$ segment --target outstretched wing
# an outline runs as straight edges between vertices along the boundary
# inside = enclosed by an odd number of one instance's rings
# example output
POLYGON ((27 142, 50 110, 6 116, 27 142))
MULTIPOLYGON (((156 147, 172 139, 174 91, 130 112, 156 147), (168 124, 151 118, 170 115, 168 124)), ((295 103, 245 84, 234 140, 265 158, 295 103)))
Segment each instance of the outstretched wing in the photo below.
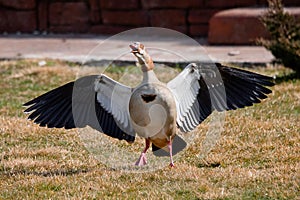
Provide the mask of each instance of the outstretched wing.
MULTIPOLYGON (((101 90, 102 94, 94 89, 101 87, 99 81, 103 75, 98 76, 94 75, 80 78, 74 82, 71 82, 48 92, 24 104, 24 106, 30 106, 24 111, 30 114, 28 118, 41 126, 46 126, 49 128, 65 128, 67 129, 84 127, 88 125, 97 130, 115 138, 126 140, 130 142, 134 141, 135 137, 134 133, 130 127, 130 125, 126 127, 122 127, 122 121, 118 121, 113 112, 110 111, 99 102, 99 96, 103 95, 109 98, 108 89, 101 90)), ((126 105, 120 111, 126 110, 126 105)))
POLYGON ((214 64, 215 63, 207 64, 209 63, 201 65, 189 64, 181 73, 167 84, 167 85, 172 92, 175 98, 177 106, 177 123, 181 130, 185 132, 191 131, 210 115, 213 110, 222 111, 235 109, 253 105, 255 103, 259 103, 261 99, 267 98, 266 94, 272 93, 270 92, 272 91, 264 86, 273 86, 272 78, 266 76, 251 72, 235 68, 224 66, 218 63, 214 64))
POLYGON ((132 88, 126 86, 117 82, 110 78, 104 75, 100 75, 96 80, 95 85, 95 90, 97 94, 97 101, 108 113, 112 114, 117 124, 123 131, 132 135, 135 133, 132 127, 130 120, 129 109, 129 103, 132 92, 132 88))
POLYGON ((171 81, 167 83, 167 87, 170 89, 174 96, 176 104, 177 112, 177 118, 176 120, 179 127, 183 127, 184 125, 184 121, 185 117, 189 114, 190 107, 191 108, 196 100, 200 87, 199 80, 201 76, 199 72, 198 66, 194 64, 189 64, 183 71, 172 80, 171 81))

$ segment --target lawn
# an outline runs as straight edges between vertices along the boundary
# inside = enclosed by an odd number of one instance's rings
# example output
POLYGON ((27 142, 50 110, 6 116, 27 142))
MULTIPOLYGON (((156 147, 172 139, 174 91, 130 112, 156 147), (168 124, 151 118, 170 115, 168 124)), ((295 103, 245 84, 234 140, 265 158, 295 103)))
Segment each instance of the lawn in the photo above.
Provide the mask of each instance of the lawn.
MULTIPOLYGON (((290 77, 291 71, 279 66, 257 67, 249 69, 263 74, 280 77, 287 77, 277 79, 276 84, 272 89, 273 93, 260 104, 244 109, 227 112, 224 130, 219 140, 210 153, 200 160, 198 156, 203 138, 207 130, 209 119, 200 125, 196 131, 201 137, 196 137, 194 144, 189 146, 175 163, 176 167, 170 169, 167 165, 161 169, 144 173, 131 173, 113 169, 94 158, 84 146, 77 130, 52 129, 42 128, 27 120, 23 110, 22 104, 36 96, 65 83, 74 80, 81 67, 75 64, 47 59, 46 66, 39 66, 39 60, 0 61, 0 64, 0 171, 0 199, 134 199, 297 199, 300 195, 300 103, 300 80, 290 77)), ((108 70, 107 73, 114 78, 121 77, 124 72, 124 68, 120 69, 108 70)))

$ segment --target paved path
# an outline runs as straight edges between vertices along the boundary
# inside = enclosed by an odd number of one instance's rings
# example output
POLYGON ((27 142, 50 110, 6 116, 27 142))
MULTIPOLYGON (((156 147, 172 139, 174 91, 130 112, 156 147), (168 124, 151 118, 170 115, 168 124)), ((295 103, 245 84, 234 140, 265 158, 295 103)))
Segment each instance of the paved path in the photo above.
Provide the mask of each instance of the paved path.
POLYGON ((108 36, 78 35, 49 35, 45 36, 23 35, 9 35, 0 37, 0 59, 35 58, 49 58, 80 62, 103 61, 119 60, 124 61, 135 61, 135 58, 130 54, 128 45, 133 41, 143 41, 146 45, 155 61, 175 63, 180 62, 194 62, 199 60, 208 58, 216 62, 246 64, 261 64, 270 63, 274 58, 272 54, 263 47, 253 46, 208 46, 204 40, 197 41, 202 44, 201 46, 188 40, 178 40, 178 38, 166 38, 154 36, 150 38, 140 38, 139 36, 131 38, 109 38, 108 36))

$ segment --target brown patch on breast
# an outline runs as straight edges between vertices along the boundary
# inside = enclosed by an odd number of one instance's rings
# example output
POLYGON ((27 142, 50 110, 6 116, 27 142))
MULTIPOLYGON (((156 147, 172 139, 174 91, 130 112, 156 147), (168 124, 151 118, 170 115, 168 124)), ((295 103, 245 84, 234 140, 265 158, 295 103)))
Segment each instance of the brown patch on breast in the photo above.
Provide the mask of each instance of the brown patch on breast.
POLYGON ((160 148, 163 148, 167 146, 169 142, 169 139, 166 137, 162 138, 156 137, 153 137, 149 138, 152 143, 156 146, 160 148))
POLYGON ((157 95, 155 94, 142 94, 141 96, 144 102, 145 101, 147 103, 154 101, 157 95))
POLYGON ((176 134, 176 130, 177 130, 176 126, 174 122, 171 122, 171 123, 167 129, 163 129, 166 131, 161 131, 157 134, 149 138, 151 142, 155 145, 160 148, 163 148, 167 146, 169 142, 173 140, 176 134))

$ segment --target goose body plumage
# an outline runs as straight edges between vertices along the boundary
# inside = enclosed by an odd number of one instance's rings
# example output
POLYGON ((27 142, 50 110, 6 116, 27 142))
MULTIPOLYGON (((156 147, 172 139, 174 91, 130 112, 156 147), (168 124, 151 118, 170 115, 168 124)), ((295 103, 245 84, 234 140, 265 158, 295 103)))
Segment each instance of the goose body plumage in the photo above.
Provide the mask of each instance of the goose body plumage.
POLYGON ((154 72, 154 64, 143 44, 137 42, 129 46, 143 72, 143 80, 137 87, 131 88, 116 81, 103 74, 83 77, 79 79, 52 90, 24 104, 28 108, 24 111, 31 114, 27 117, 42 126, 61 128, 78 128, 89 126, 109 136, 132 143, 137 135, 146 139, 146 145, 135 165, 143 165, 147 164, 146 153, 151 143, 154 154, 159 156, 170 155, 170 166, 174 166, 172 155, 184 149, 187 144, 177 135, 177 131, 188 132, 194 129, 215 110, 219 112, 250 106, 266 98, 271 91, 267 86, 273 86, 272 78, 245 70, 227 67, 218 63, 202 64, 190 64, 176 77, 166 84, 159 81, 154 72))

